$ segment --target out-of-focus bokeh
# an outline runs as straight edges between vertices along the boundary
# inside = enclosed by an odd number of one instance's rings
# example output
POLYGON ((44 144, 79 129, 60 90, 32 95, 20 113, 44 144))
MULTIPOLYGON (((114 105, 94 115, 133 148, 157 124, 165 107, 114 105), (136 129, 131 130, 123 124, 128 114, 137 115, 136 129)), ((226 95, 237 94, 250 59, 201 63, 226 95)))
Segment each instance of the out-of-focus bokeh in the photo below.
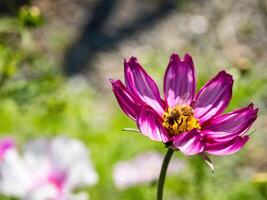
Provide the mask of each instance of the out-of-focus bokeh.
MULTIPOLYGON (((92 161, 99 176, 99 181, 95 186, 85 189, 92 200, 150 200, 156 197, 155 173, 149 176, 151 181, 137 180, 137 184, 117 186, 115 178, 119 170, 118 165, 122 163, 138 168, 137 163, 147 161, 139 155, 148 155, 153 150, 163 154, 166 150, 161 143, 151 141, 137 133, 121 132, 122 127, 136 127, 120 110, 110 88, 108 78, 123 79, 123 59, 135 55, 148 72, 152 74, 157 83, 162 87, 163 75, 171 53, 176 52, 182 56, 186 51, 192 55, 197 73, 198 89, 219 70, 224 69, 235 76, 233 98, 228 111, 254 102, 260 109, 258 120, 251 129, 251 139, 244 149, 235 155, 224 157, 211 157, 216 168, 213 174, 199 157, 186 157, 176 151, 173 164, 177 163, 177 172, 170 173, 166 180, 165 199, 176 200, 242 200, 246 199, 263 200, 267 199, 267 92, 267 0, 261 0, 223 0, 119 0, 0 0, 0 137, 13 136, 22 147, 29 139, 62 135, 82 140, 90 149, 92 161)), ((132 179, 131 170, 122 169, 124 179, 119 183, 128 183, 126 178, 132 179)), ((148 168, 150 164, 140 164, 139 169, 148 168)), ((162 157, 156 153, 155 159, 160 161, 162 157)), ((0 199, 7 200, 12 198, 1 196, 0 199)), ((158 168, 152 166, 151 170, 158 168)))

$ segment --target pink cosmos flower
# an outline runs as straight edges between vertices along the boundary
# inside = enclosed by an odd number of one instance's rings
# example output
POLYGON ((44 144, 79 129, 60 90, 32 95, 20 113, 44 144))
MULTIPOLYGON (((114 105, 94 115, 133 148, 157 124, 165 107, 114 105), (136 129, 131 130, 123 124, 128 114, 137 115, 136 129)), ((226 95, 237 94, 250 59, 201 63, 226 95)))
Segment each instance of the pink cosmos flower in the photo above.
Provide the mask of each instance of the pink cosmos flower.
POLYGON ((80 192, 75 194, 71 192, 77 188, 96 184, 98 180, 98 176, 88 157, 88 151, 84 145, 77 140, 59 137, 52 139, 35 139, 26 144, 25 149, 21 157, 18 151, 13 140, 9 139, 0 139, 0 193, 7 196, 16 197, 25 200, 87 200, 88 198, 87 193, 80 192))
POLYGON ((246 133, 252 124, 256 119, 258 110, 252 104, 225 114, 222 112, 227 108, 232 96, 232 92, 233 80, 232 76, 224 71, 220 71, 216 76, 209 81, 196 93, 196 86, 195 71, 193 61, 189 54, 185 54, 184 58, 181 60, 177 54, 173 54, 170 58, 169 63, 164 76, 164 98, 161 97, 159 90, 155 82, 147 73, 137 61, 136 57, 124 62, 125 86, 120 80, 111 80, 112 88, 116 98, 122 110, 132 119, 136 122, 138 128, 142 134, 153 140, 160 141, 169 145, 187 155, 193 155, 205 152, 216 155, 227 155, 232 154, 240 150, 250 138, 246 133))

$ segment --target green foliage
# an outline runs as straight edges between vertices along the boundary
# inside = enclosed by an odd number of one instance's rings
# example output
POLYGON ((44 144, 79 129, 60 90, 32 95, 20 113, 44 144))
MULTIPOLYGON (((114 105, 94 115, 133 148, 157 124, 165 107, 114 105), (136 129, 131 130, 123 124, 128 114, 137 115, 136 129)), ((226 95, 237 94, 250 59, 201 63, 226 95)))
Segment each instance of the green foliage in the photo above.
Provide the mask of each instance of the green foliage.
POLYGON ((43 19, 41 15, 41 13, 38 7, 32 6, 23 6, 20 10, 18 15, 18 19, 21 21, 22 25, 31 27, 35 27, 39 26, 43 24, 43 19))

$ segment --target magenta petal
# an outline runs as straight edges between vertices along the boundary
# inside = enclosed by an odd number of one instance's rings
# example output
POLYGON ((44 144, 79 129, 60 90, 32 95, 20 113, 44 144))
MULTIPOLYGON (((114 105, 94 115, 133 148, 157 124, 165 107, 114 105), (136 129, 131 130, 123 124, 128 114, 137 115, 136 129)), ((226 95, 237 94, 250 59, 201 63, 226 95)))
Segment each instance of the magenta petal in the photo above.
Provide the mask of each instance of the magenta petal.
POLYGON ((2 138, 4 139, 0 139, 0 159, 2 158, 9 149, 14 147, 15 145, 15 141, 13 139, 9 138, 2 138))
POLYGON ((164 142, 165 143, 169 141, 170 139, 165 128, 162 125, 161 119, 160 118, 157 113, 150 108, 148 107, 142 107, 139 111, 137 118, 137 125, 142 134, 143 134, 153 140, 160 141, 164 142))
POLYGON ((173 145, 179 149, 182 152, 187 155, 195 155, 199 153, 203 152, 204 148, 204 144, 202 141, 202 137, 200 132, 195 129, 192 130, 192 131, 184 133, 178 135, 173 138, 173 145))
POLYGON ((200 90, 196 96, 196 99, 195 99, 198 103, 195 109, 195 117, 197 117, 200 121, 202 123, 214 116, 223 112, 228 105, 231 99, 232 93, 232 89, 233 81, 232 76, 228 74, 224 71, 221 71, 212 79, 203 86, 200 90))
POLYGON ((141 102, 133 95, 127 89, 120 80, 113 81, 115 80, 110 80, 111 82, 113 91, 118 102, 121 108, 125 113, 127 115, 134 120, 136 120, 136 113, 139 106, 141 102))
POLYGON ((206 124, 202 128, 204 129, 203 133, 209 138, 216 141, 228 141, 239 135, 240 136, 244 134, 251 126, 254 121, 256 120, 257 116, 258 109, 254 109, 252 104, 249 105, 249 106, 239 109, 229 113, 217 116, 213 118, 206 124))
POLYGON ((188 53, 184 56, 184 60, 180 60, 179 56, 177 54, 173 54, 170 58, 170 61, 165 73, 164 80, 164 90, 165 98, 166 102, 168 102, 169 107, 173 108, 178 104, 190 104, 190 102, 194 96, 195 90, 195 78, 194 65, 191 57, 188 53))
POLYGON ((228 155, 233 154, 240 150, 246 143, 249 139, 249 136, 245 136, 243 137, 237 136, 237 137, 229 141, 225 142, 221 142, 210 144, 206 144, 206 146, 205 150, 207 153, 219 156, 228 155))
POLYGON ((164 105, 163 101, 160 96, 159 90, 155 82, 154 81, 141 66, 138 62, 136 58, 132 57, 127 63, 125 60, 125 79, 126 85, 131 92, 140 99, 148 105, 152 107, 160 116, 164 113, 164 105))

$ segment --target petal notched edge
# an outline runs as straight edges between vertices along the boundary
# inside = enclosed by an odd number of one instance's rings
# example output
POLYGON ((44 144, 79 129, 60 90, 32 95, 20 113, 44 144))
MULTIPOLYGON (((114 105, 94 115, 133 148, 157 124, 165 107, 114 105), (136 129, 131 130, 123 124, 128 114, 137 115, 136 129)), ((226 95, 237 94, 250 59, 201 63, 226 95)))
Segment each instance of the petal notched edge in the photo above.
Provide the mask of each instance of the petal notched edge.
POLYGON ((238 109, 229 113, 217 116, 211 119, 208 123, 204 125, 203 129, 205 129, 203 131, 207 137, 211 140, 216 141, 228 141, 232 139, 237 136, 241 136, 244 135, 251 126, 256 119, 257 117, 258 109, 254 107, 253 103, 243 108, 238 109))
POLYGON ((159 90, 155 82, 137 61, 138 60, 134 57, 133 57, 127 62, 125 59, 124 64, 125 82, 127 87, 131 93, 132 93, 138 98, 145 103, 154 109, 160 116, 163 115, 165 106, 162 99, 161 98, 159 90))
POLYGON ((200 90, 197 94, 195 99, 198 103, 195 109, 195 117, 196 117, 200 120, 200 124, 208 120, 214 116, 219 114, 223 112, 228 105, 230 101, 232 96, 232 92, 233 80, 232 76, 224 71, 220 71, 216 76, 205 84, 200 90))
POLYGON ((192 58, 189 54, 185 54, 184 58, 182 61, 177 54, 173 54, 170 58, 170 60, 164 76, 164 91, 165 101, 168 103, 169 107, 173 108, 178 104, 190 104, 190 103, 194 96, 196 83, 195 82, 195 71, 193 62, 192 58))

